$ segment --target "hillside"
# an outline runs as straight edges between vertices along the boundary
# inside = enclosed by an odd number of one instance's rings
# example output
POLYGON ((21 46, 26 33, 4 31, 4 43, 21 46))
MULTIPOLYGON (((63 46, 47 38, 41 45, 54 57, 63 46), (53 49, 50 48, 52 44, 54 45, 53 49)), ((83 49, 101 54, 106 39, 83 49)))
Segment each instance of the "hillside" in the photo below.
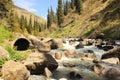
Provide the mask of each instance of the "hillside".
POLYGON ((64 24, 63 22, 64 28, 61 30, 53 31, 52 33, 47 36, 52 37, 81 37, 86 38, 84 37, 91 38, 113 38, 117 39, 120 38, 120 8, 120 0, 84 0, 83 5, 83 10, 81 14, 82 15, 78 15, 73 9, 67 16, 64 17, 64 24))
POLYGON ((34 20, 32 21, 36 20, 41 23, 44 23, 45 22, 45 18, 44 20, 43 18, 36 15, 22 8, 15 6, 14 7, 14 12, 18 14, 19 17, 23 16, 22 15, 26 17, 28 21, 30 18, 30 17, 34 20))
POLYGON ((14 15, 14 22, 13 27, 14 25, 13 30, 22 33, 20 32, 24 33, 28 33, 34 35, 39 35, 40 32, 45 30, 46 28, 46 20, 28 11, 19 7, 15 6, 13 7, 14 15), (17 27, 17 31, 16 29, 17 27))

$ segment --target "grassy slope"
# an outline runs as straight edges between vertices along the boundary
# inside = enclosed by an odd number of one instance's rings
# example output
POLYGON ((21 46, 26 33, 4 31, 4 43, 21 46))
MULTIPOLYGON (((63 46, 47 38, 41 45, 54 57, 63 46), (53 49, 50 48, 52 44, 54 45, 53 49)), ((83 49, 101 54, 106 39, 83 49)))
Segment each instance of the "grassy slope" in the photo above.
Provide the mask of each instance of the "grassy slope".
POLYGON ((47 36, 52 37, 82 37, 80 36, 85 37, 95 38, 97 36, 102 36, 106 37, 119 38, 120 36, 120 32, 119 34, 120 28, 120 21, 119 23, 120 19, 120 16, 119 11, 118 13, 120 6, 119 7, 120 3, 120 0, 107 0, 106 2, 102 3, 102 0, 97 0, 99 1, 93 0, 86 0, 83 5, 83 11, 81 15, 77 15, 77 14, 73 12, 69 13, 69 15, 65 17, 65 23, 71 19, 75 18, 74 19, 74 21, 70 24, 65 27, 61 30, 54 31, 50 34, 47 36), (118 12, 117 10, 118 9, 118 12))
POLYGON ((21 17, 21 15, 25 16, 27 19, 28 21, 30 18, 31 17, 34 23, 34 20, 36 20, 40 23, 42 23, 46 22, 44 18, 43 20, 43 18, 36 15, 24 9, 20 8, 16 6, 14 6, 14 12, 18 14, 19 17, 21 17))
POLYGON ((2 25, 1 23, 0 28, 0 46, 1 46, 9 52, 10 57, 9 58, 1 59, 0 60, 0 68, 6 61, 11 60, 20 61, 26 58, 27 56, 30 52, 31 51, 19 52, 17 51, 13 48, 11 43, 14 41, 15 41, 16 38, 13 34, 13 33, 7 30, 6 31, 5 25, 2 25))

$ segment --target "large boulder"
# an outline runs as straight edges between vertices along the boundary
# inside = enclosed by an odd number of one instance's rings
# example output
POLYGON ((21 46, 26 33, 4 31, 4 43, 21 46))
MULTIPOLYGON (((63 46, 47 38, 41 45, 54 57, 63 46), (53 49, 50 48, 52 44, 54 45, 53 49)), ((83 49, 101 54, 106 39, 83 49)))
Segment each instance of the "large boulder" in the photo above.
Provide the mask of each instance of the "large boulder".
POLYGON ((114 40, 109 38, 107 39, 105 39, 105 44, 108 45, 115 45, 116 44, 114 40))
POLYGON ((47 40, 42 40, 42 41, 36 37, 31 35, 29 36, 28 37, 28 38, 31 42, 34 47, 38 49, 39 52, 48 52, 52 49, 50 49, 50 44, 48 40, 46 41, 47 40))
POLYGON ((113 64, 119 64, 119 59, 117 58, 109 58, 107 59, 102 59, 101 61, 113 64))
POLYGON ((119 58, 120 61, 120 47, 115 47, 117 48, 114 48, 106 52, 102 55, 101 59, 107 59, 108 58, 115 57, 119 58))
POLYGON ((30 69, 31 74, 43 74, 45 70, 44 70, 46 66, 50 71, 54 71, 58 66, 58 63, 56 61, 50 54, 38 53, 33 53, 31 54, 27 57, 25 61, 23 61, 23 63, 28 69, 29 71, 30 69))
POLYGON ((95 42, 95 46, 101 46, 103 42, 101 39, 97 39, 95 42))
POLYGON ((27 80, 29 78, 30 74, 26 67, 22 64, 20 62, 16 62, 11 60, 7 62, 3 65, 2 69, 1 73, 2 71, 2 78, 5 80, 27 80))
POLYGON ((94 72, 99 75, 101 75, 105 77, 109 80, 120 80, 120 65, 113 64, 102 62, 98 62, 100 63, 96 63, 93 68, 94 72))
POLYGON ((23 61, 23 63, 28 69, 29 70, 31 71, 31 74, 38 74, 36 73, 40 74, 38 73, 43 73, 45 65, 45 58, 43 54, 41 53, 37 54, 39 53, 31 53, 33 54, 29 54, 27 58, 25 58, 27 59, 23 61))
POLYGON ((65 41, 61 38, 55 38, 51 40, 51 49, 56 49, 64 47, 63 46, 63 42, 65 41))
POLYGON ((8 50, 7 52, 3 47, 0 46, 0 59, 3 58, 8 58, 9 56, 8 50))

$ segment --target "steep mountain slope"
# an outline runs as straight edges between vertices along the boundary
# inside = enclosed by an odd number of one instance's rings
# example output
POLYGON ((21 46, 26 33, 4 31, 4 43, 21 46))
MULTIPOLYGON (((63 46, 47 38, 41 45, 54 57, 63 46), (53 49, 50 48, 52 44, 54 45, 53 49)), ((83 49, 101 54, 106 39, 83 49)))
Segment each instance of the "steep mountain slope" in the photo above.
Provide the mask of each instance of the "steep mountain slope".
POLYGON ((112 38, 120 38, 120 32, 119 34, 120 30, 120 0, 84 0, 83 6, 83 10, 81 15, 79 15, 73 11, 66 16, 65 15, 65 20, 63 24, 64 25, 65 25, 63 29, 61 30, 59 30, 55 31, 48 35, 48 36, 53 37, 79 37, 96 38, 109 38, 107 37, 112 38))
POLYGON ((41 23, 42 23, 46 22, 44 18, 43 20, 43 18, 36 15, 22 8, 15 6, 14 7, 14 12, 17 13, 20 18, 22 15, 27 18, 28 21, 30 18, 31 17, 33 21, 36 20, 41 23))

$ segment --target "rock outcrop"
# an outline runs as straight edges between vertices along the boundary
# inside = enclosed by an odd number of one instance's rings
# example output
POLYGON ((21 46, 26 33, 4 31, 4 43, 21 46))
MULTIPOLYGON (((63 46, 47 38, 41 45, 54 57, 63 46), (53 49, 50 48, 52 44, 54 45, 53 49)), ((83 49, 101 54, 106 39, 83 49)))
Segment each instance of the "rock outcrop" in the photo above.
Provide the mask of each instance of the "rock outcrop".
POLYGON ((31 54, 27 57, 25 61, 23 61, 23 63, 28 69, 31 73, 32 74, 43 74, 45 70, 45 66, 46 67, 51 71, 54 71, 58 66, 58 64, 54 58, 49 54, 41 53, 33 53, 31 54))
POLYGON ((11 60, 7 62, 3 65, 2 69, 1 73, 2 71, 2 78, 5 80, 27 80, 29 78, 30 74, 26 67, 22 64, 20 62, 16 62, 11 60))

